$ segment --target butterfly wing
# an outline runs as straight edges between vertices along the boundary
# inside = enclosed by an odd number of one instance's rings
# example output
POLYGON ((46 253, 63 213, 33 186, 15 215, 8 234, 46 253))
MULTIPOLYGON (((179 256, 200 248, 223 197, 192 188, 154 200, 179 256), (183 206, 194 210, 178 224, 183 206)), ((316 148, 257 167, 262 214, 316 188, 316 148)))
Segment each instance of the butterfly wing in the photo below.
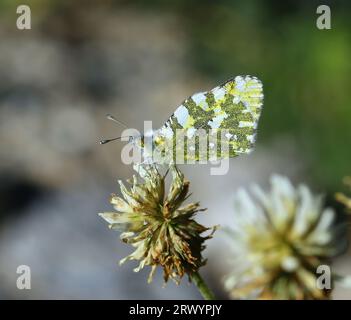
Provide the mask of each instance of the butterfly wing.
POLYGON ((236 156, 243 153, 249 153, 252 149, 254 145, 256 136, 257 126, 263 104, 263 87, 261 81, 254 77, 248 76, 238 76, 209 91, 197 93, 191 96, 180 105, 162 127, 157 132, 159 142, 157 145, 161 148, 163 153, 167 153, 168 148, 173 144, 173 153, 185 151, 184 157, 186 161, 200 160, 199 141, 198 132, 205 133, 208 139, 206 155, 207 159, 215 158, 219 159, 236 156), (185 137, 184 146, 178 138, 182 137, 182 133, 185 137))

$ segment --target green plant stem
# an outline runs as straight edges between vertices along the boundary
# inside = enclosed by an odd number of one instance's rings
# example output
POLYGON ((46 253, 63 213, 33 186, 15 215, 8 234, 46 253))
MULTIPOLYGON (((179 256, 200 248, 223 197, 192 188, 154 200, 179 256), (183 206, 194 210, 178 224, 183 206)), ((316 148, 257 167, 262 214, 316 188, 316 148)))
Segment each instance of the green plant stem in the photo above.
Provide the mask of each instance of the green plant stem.
POLYGON ((215 300, 215 297, 213 293, 209 288, 203 279, 198 272, 195 272, 190 275, 191 280, 196 286, 201 294, 205 300, 215 300))

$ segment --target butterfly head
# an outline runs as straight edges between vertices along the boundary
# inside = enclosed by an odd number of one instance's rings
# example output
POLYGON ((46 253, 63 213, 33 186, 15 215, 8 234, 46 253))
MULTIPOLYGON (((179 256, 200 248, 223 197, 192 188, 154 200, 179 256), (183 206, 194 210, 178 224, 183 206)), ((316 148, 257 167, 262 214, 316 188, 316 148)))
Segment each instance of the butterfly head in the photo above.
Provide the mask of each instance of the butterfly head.
POLYGON ((131 138, 131 142, 140 152, 142 156, 144 163, 152 163, 161 161, 163 158, 163 154, 162 150, 164 149, 165 143, 165 138, 160 134, 158 130, 152 131, 147 132, 143 135, 137 136, 131 138))

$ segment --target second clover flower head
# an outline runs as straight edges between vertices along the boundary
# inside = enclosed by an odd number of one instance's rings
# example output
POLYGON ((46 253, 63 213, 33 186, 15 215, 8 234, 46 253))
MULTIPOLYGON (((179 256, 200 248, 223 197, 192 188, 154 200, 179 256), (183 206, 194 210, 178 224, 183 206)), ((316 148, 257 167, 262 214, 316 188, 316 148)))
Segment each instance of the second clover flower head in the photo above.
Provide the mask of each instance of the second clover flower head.
POLYGON ((334 222, 336 213, 330 208, 323 208, 323 198, 312 194, 310 190, 304 185, 299 185, 296 189, 287 178, 276 175, 271 178, 271 189, 267 193, 257 186, 252 187, 252 193, 254 197, 242 189, 236 194, 235 211, 235 229, 230 231, 234 252, 236 259, 231 273, 226 279, 225 285, 230 294, 234 298, 291 299, 324 299, 329 298, 330 290, 320 290, 316 284, 317 277, 316 270, 319 265, 329 262, 330 258, 339 253, 344 248, 345 240, 340 233, 334 222))

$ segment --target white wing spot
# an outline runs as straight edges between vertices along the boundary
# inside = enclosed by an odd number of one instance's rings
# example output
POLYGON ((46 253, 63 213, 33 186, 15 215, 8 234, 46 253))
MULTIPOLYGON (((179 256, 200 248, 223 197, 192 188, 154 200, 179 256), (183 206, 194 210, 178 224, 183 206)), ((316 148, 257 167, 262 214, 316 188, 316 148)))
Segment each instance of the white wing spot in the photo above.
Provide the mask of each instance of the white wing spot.
POLYGON ((221 100, 225 97, 226 91, 223 87, 217 87, 213 89, 212 92, 214 96, 215 101, 221 100))
POLYGON ((246 81, 242 78, 244 77, 238 76, 235 79, 235 86, 237 90, 242 92, 243 90, 244 92, 246 85, 246 81))
POLYGON ((224 113, 219 115, 218 115, 212 119, 213 120, 208 121, 208 125, 213 129, 219 128, 223 120, 227 118, 228 116, 228 114, 224 113))
POLYGON ((197 93, 192 96, 191 97, 195 104, 201 107, 202 109, 206 111, 209 107, 206 101, 206 97, 205 92, 199 92, 201 93, 197 93))
POLYGON ((164 135, 164 137, 169 139, 173 137, 173 130, 169 127, 165 127, 165 126, 161 128, 159 132, 163 137, 164 135))
POLYGON ((253 135, 247 135, 247 140, 252 143, 256 142, 255 141, 255 136, 253 135))
POLYGON ((241 101, 241 97, 237 95, 235 95, 233 99, 233 103, 236 104, 237 104, 241 101))
POLYGON ((174 115, 176 118, 178 122, 181 126, 184 126, 188 119, 189 115, 189 113, 186 107, 182 105, 178 107, 174 113, 174 115))
POLYGON ((239 125, 240 128, 245 127, 252 127, 253 125, 253 123, 248 121, 241 121, 240 120, 239 125))
POLYGON ((189 139, 191 139, 194 135, 196 131, 196 129, 194 128, 190 128, 188 129, 186 134, 189 139))

